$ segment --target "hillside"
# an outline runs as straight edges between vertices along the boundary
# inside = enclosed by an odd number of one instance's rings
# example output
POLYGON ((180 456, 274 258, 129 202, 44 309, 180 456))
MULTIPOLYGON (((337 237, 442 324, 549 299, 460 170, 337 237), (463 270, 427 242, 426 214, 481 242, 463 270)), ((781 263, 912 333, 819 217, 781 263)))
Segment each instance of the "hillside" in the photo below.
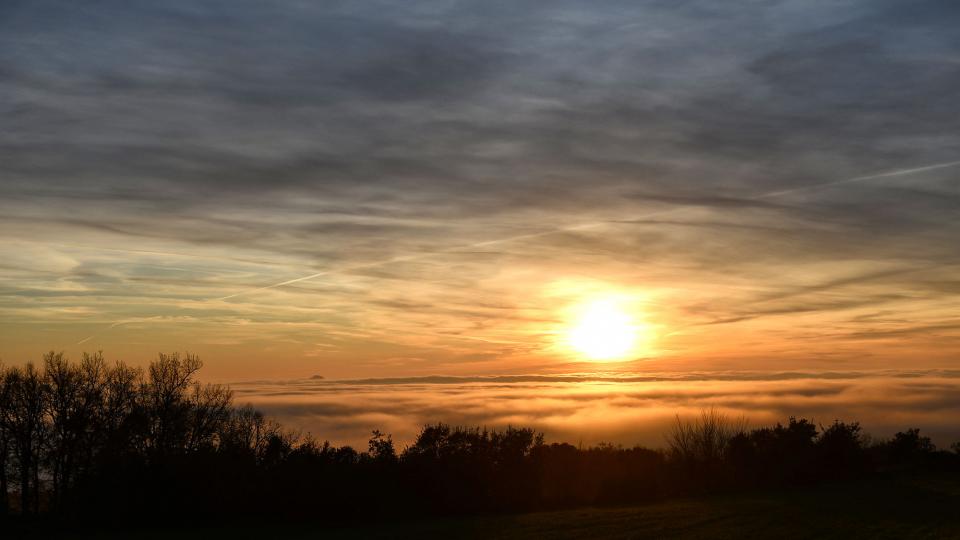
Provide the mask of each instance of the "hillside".
MULTIPOLYGON (((290 528, 280 526, 233 528, 212 527, 177 532, 176 537, 191 540, 220 538, 236 540, 270 538, 313 539, 408 538, 604 538, 608 539, 649 538, 709 539, 775 538, 782 540, 805 538, 898 538, 960 538, 960 515, 956 512, 960 499, 960 478, 939 475, 899 476, 888 475, 866 483, 823 486, 814 489, 681 499, 648 505, 602 508, 588 508, 515 515, 502 515, 403 522, 384 522, 331 530, 318 525, 290 528)), ((170 538, 171 530, 140 532, 137 538, 150 539, 170 538)), ((130 532, 126 532, 113 538, 131 538, 130 532)))

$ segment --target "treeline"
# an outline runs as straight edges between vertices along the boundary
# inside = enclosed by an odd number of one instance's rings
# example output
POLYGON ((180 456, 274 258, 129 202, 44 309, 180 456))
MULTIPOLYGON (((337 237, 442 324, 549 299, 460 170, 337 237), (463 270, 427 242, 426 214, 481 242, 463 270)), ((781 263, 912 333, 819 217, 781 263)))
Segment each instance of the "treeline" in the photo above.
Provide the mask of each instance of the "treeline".
POLYGON ((334 446, 283 428, 249 406, 234 406, 229 388, 194 381, 201 362, 194 355, 162 355, 145 370, 105 362, 101 354, 85 355, 79 363, 69 363, 62 354, 48 353, 41 369, 32 366, 0 368, 0 513, 52 517, 67 523, 155 522, 158 514, 175 516, 176 523, 231 517, 290 517, 327 520, 491 511, 518 511, 586 505, 651 501, 684 494, 800 485, 841 480, 894 469, 923 468, 960 472, 960 449, 940 451, 916 429, 907 430, 886 441, 869 441, 857 423, 835 422, 823 427, 805 419, 790 418, 786 424, 754 429, 712 410, 692 420, 679 419, 667 435, 667 449, 602 445, 582 449, 566 443, 546 443, 542 435, 527 427, 490 430, 437 424, 425 426, 413 443, 399 452, 389 435, 374 430, 366 451, 334 446))

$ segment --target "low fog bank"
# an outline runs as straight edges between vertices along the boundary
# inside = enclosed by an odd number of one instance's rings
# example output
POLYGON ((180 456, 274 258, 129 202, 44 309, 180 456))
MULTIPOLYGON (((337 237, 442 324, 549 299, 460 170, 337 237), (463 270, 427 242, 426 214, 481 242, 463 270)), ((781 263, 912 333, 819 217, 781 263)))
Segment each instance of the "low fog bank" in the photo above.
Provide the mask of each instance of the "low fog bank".
POLYGON ((334 381, 325 380, 265 381, 232 384, 238 403, 249 402, 286 425, 330 442, 364 448, 373 428, 390 433, 401 446, 410 443, 424 423, 437 422, 498 428, 510 425, 530 426, 544 432, 548 441, 593 444, 600 442, 655 447, 664 446, 663 435, 675 415, 692 416, 708 406, 745 419, 752 425, 766 425, 795 416, 810 418, 825 425, 836 419, 861 422, 867 433, 880 440, 908 427, 918 427, 944 449, 960 437, 960 372, 953 370, 790 373, 729 373, 613 375, 582 374, 565 376, 436 377, 334 381))

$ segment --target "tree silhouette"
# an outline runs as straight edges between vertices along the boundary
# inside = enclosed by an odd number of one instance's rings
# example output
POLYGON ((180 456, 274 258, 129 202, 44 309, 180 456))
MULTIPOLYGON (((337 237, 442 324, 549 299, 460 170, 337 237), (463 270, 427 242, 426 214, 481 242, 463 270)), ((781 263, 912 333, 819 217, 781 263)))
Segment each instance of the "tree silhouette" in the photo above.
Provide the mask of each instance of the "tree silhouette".
POLYGON ((790 417, 787 423, 747 430, 744 422, 711 409, 690 420, 679 418, 667 434, 667 450, 601 444, 585 448, 563 443, 545 443, 543 435, 530 428, 509 426, 503 429, 426 424, 412 443, 399 452, 391 435, 374 429, 364 452, 287 430, 250 406, 235 406, 229 388, 198 383, 194 377, 203 364, 194 355, 162 354, 144 370, 104 362, 103 354, 84 354, 79 363, 69 363, 60 352, 44 355, 42 371, 34 366, 0 367, 0 513, 43 514, 70 522, 152 521, 160 508, 179 523, 193 519, 268 516, 339 521, 362 518, 495 511, 512 511, 657 500, 675 495, 735 489, 808 484, 905 469, 960 470, 960 452, 941 452, 915 428, 897 433, 889 442, 869 443, 858 423, 838 421, 819 427, 808 419, 790 417))

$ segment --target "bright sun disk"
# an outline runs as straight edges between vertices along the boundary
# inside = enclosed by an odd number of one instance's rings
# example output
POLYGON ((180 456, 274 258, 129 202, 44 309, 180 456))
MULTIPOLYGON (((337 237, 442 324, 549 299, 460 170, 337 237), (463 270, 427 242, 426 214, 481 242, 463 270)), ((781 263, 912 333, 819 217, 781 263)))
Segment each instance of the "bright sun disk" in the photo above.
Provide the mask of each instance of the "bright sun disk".
POLYGON ((568 342, 572 347, 592 360, 612 360, 624 358, 632 351, 637 340, 638 327, 627 312, 622 309, 614 299, 600 299, 585 304, 578 308, 574 323, 568 332, 568 342))

